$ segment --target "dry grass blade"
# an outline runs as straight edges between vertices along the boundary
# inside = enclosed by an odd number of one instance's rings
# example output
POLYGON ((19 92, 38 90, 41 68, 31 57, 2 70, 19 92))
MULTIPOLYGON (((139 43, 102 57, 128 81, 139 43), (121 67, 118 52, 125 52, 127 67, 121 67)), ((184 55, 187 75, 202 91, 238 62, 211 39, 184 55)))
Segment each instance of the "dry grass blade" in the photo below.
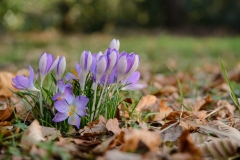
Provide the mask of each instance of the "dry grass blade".
POLYGON ((219 136, 220 137, 226 137, 231 138, 236 140, 240 140, 240 132, 234 128, 226 125, 223 123, 219 121, 213 121, 208 123, 210 124, 206 125, 203 125, 197 124, 193 122, 189 121, 183 121, 189 124, 194 126, 199 127, 206 132, 210 132, 215 134, 219 136))
MULTIPOLYGON (((240 140, 240 132, 236 129, 225 124, 220 121, 214 120, 216 121, 210 121, 208 124, 209 126, 224 132, 228 134, 228 136, 227 137, 236 139, 240 140)), ((220 135, 222 134, 218 135, 217 133, 215 134, 219 137, 224 137, 220 135)))
POLYGON ((238 147, 240 147, 239 143, 238 142, 233 140, 234 139, 223 138, 225 139, 220 139, 209 142, 205 142, 204 144, 198 145, 198 146, 202 152, 203 156, 212 156, 217 159, 227 159, 227 158, 235 155, 237 151, 238 147))
POLYGON ((194 143, 194 144, 199 145, 205 143, 203 142, 208 142, 213 141, 218 139, 220 139, 212 136, 205 135, 197 132, 195 133, 190 134, 191 137, 194 143))

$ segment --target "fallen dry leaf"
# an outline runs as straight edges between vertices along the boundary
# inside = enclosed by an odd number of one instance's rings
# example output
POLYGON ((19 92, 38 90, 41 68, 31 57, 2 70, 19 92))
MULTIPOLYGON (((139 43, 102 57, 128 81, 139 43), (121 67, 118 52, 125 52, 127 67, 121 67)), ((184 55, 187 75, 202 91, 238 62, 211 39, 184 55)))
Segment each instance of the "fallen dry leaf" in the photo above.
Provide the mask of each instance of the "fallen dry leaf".
POLYGON ((0 96, 6 97, 10 97, 14 95, 13 94, 9 89, 14 90, 12 91, 16 91, 16 90, 12 85, 12 78, 16 77, 14 76, 16 75, 10 72, 6 72, 2 71, 0 73, 0 96))
POLYGON ((152 95, 159 97, 163 95, 170 95, 178 91, 179 90, 175 87, 176 86, 168 85, 163 87, 161 86, 160 88, 160 86, 156 88, 159 88, 159 91, 156 92, 152 95))
POLYGON ((233 140, 234 139, 222 138, 224 139, 219 139, 213 140, 209 142, 206 141, 206 142, 198 146, 202 152, 203 154, 203 156, 212 156, 216 159, 228 159, 228 158, 233 156, 236 155, 237 151, 237 150, 240 146, 238 142, 233 140))
POLYGON ((124 139, 124 143, 122 149, 120 150, 125 151, 133 152, 136 151, 141 143, 141 141, 143 145, 146 146, 147 150, 156 151, 157 151, 161 142, 159 133, 155 132, 153 132, 145 130, 137 129, 133 129, 133 130, 127 133, 125 133, 124 139))
MULTIPOLYGON (((191 98, 185 98, 183 99, 183 103, 185 107, 183 108, 185 111, 187 107, 188 111, 196 112, 208 105, 212 103, 213 100, 212 99, 210 96, 208 96, 204 98, 203 97, 191 98)), ((170 105, 170 107, 177 111, 182 109, 182 105, 183 104, 179 103, 179 95, 176 93, 175 93, 173 94, 169 97, 168 98, 168 102, 170 105)))
POLYGON ((235 109, 236 111, 236 107, 230 104, 228 101, 224 100, 219 100, 214 104, 213 109, 217 110, 213 115, 217 118, 215 119, 220 119, 218 120, 230 117, 232 117, 234 114, 235 109), (221 108, 219 111, 218 108, 221 108))
POLYGON ((102 154, 108 150, 111 149, 115 148, 115 147, 123 144, 124 140, 124 134, 125 134, 122 130, 122 132, 120 132, 120 134, 112 136, 114 137, 109 138, 105 141, 104 141, 93 149, 92 151, 95 153, 100 154, 102 154))
POLYGON ((32 146, 37 144, 38 142, 45 141, 45 138, 43 136, 42 129, 38 121, 36 120, 34 120, 24 133, 21 140, 21 146, 26 149, 30 148, 32 146))
POLYGON ((160 134, 161 136, 162 141, 166 141, 173 142, 177 140, 181 135, 184 130, 185 129, 181 126, 174 126, 170 128, 160 133, 162 134, 160 134))
POLYGON ((170 114, 173 110, 173 109, 167 106, 167 100, 161 100, 159 106, 159 114, 156 114, 154 118, 154 121, 157 121, 162 120, 170 114))
MULTIPOLYGON (((128 153, 122 152, 118 150, 111 150, 107 152, 106 153, 104 157, 105 160, 140 160, 142 159, 140 154, 128 153)), ((99 158, 98 160, 100 160, 99 158)))
POLYGON ((181 135, 179 139, 178 148, 178 152, 183 153, 187 153, 191 155, 192 159, 196 159, 200 160, 202 159, 202 155, 200 150, 196 145, 195 147, 194 143, 191 138, 190 134, 188 130, 184 130, 181 135))
POLYGON ((1 99, 0 104, 0 121, 4 121, 11 120, 14 115, 13 112, 13 107, 7 104, 7 100, 3 101, 1 99))
POLYGON ((205 143, 203 142, 208 142, 213 141, 218 139, 220 139, 209 135, 202 134, 197 132, 195 133, 190 134, 191 137, 195 145, 199 145, 205 143))
POLYGON ((49 140, 53 140, 59 136, 61 135, 60 131, 55 129, 56 128, 49 127, 41 126, 41 130, 43 134, 43 137, 47 138, 49 140))
POLYGON ((82 136, 95 136, 101 134, 106 131, 106 125, 107 121, 104 117, 100 115, 99 117, 100 118, 90 123, 82 129, 80 129, 79 134, 80 132, 82 136))
MULTIPOLYGON (((236 139, 240 140, 240 132, 236 129, 227 125, 220 121, 214 120, 215 121, 210 121, 207 125, 212 128, 216 129, 220 131, 222 131, 226 133, 227 133, 227 137, 236 139)), ((221 138, 226 137, 221 134, 218 134, 218 132, 215 132, 216 135, 221 138)))
POLYGON ((0 127, 7 126, 12 126, 12 123, 8 121, 2 121, 4 122, 0 122, 0 127))
POLYGON ((136 107, 136 111, 145 111, 158 112, 159 110, 159 101, 156 96, 151 95, 147 95, 143 97, 142 97, 139 102, 137 106, 136 107))
POLYGON ((115 118, 113 119, 109 119, 106 124, 106 128, 108 131, 112 131, 113 133, 117 135, 120 134, 121 130, 119 127, 119 123, 117 119, 115 118))

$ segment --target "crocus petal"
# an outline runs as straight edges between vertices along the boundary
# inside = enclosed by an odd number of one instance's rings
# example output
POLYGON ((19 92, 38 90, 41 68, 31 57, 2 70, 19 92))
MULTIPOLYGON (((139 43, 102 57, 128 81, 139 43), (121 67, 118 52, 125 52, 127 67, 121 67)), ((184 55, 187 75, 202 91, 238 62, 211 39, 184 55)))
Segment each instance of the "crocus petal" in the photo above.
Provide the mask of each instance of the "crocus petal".
POLYGON ((53 63, 54 58, 52 54, 47 54, 47 62, 45 72, 45 74, 49 73, 51 70, 50 69, 53 63))
POLYGON ((109 47, 113 49, 119 50, 120 46, 120 43, 118 39, 114 39, 110 42, 110 46, 109 47))
POLYGON ((84 71, 83 75, 87 74, 89 71, 92 64, 92 56, 90 51, 83 51, 80 58, 80 66, 82 70, 83 73, 84 71))
POLYGON ((132 63, 130 69, 127 71, 125 79, 126 78, 128 78, 132 73, 136 71, 138 67, 140 62, 138 61, 140 60, 139 56, 134 54, 135 53, 130 54, 135 56, 131 57, 132 58, 132 62, 130 63, 132 63))
POLYGON ((140 72, 137 71, 133 73, 129 76, 129 78, 124 81, 123 84, 123 85, 126 84, 131 84, 132 85, 137 83, 140 77, 140 72))
POLYGON ((61 100, 62 97, 63 99, 62 95, 63 94, 59 92, 55 94, 54 94, 52 98, 52 100, 55 100, 53 101, 57 100, 61 100))
POLYGON ((33 83, 34 79, 34 73, 33 69, 29 64, 29 72, 30 70, 29 81, 31 83, 33 83))
POLYGON ((27 89, 29 85, 29 81, 28 78, 27 78, 24 76, 16 76, 16 80, 17 84, 21 86, 26 88, 27 89))
POLYGON ((108 62, 107 65, 108 63, 107 70, 107 74, 110 74, 115 66, 117 62, 119 52, 118 54, 118 51, 115 49, 108 49, 107 54, 107 58, 108 62))
POLYGON ((60 91, 60 92, 64 92, 65 88, 65 84, 63 80, 61 79, 57 81, 57 85, 60 91))
POLYGON ((76 64, 76 68, 78 79, 80 79, 81 68, 79 64, 77 62, 76 64))
POLYGON ((38 69, 40 76, 42 82, 45 77, 45 73, 47 62, 47 55, 45 51, 44 53, 42 53, 41 57, 40 55, 39 64, 39 69, 38 69))
POLYGON ((97 62, 96 73, 96 80, 99 81, 105 72, 107 68, 106 69, 107 65, 107 56, 105 55, 101 55, 103 56, 100 56, 97 62))
POLYGON ((121 56, 118 62, 118 81, 117 79, 118 82, 122 80, 124 77, 125 73, 127 69, 127 60, 126 56, 121 56))
POLYGON ((68 87, 66 87, 64 93, 65 100, 66 100, 69 105, 72 105, 75 98, 73 92, 72 93, 72 88, 68 87))
POLYGON ((75 100, 76 108, 76 113, 81 116, 85 116, 86 115, 86 111, 87 107, 86 106, 89 100, 87 97, 83 96, 77 96, 75 100))
POLYGON ((70 81, 74 79, 78 79, 77 78, 74 74, 70 73, 67 73, 65 76, 65 80, 68 81, 70 81))
POLYGON ((52 64, 49 70, 48 69, 48 73, 55 68, 59 60, 59 55, 54 62, 52 64))
POLYGON ((66 68, 66 61, 65 57, 61 57, 58 62, 57 64, 56 71, 56 77, 58 81, 62 76, 66 68))
POLYGON ((15 84, 12 84, 13 87, 20 90, 25 90, 27 88, 25 87, 24 87, 19 84, 18 83, 16 79, 17 78, 12 78, 12 82, 15 84))
POLYGON ((146 85, 144 84, 136 84, 132 85, 129 85, 122 88, 122 90, 139 90, 146 87, 146 85))
POLYGON ((52 120, 55 122, 59 122, 63 121, 68 118, 68 113, 67 112, 63 113, 58 112, 54 117, 52 120))
POLYGON ((54 107, 55 107, 57 111, 62 113, 69 112, 70 109, 68 103, 64 100, 59 100, 54 103, 54 107))
POLYGON ((75 125, 79 130, 81 119, 80 121, 80 117, 75 113, 73 115, 68 118, 68 123, 72 125, 75 125))

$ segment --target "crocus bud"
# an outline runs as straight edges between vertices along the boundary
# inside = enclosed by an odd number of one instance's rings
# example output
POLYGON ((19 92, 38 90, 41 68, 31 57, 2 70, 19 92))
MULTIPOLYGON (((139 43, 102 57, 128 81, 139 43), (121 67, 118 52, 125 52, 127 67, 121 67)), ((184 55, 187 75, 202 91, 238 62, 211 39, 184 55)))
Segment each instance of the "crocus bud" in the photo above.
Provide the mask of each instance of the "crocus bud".
POLYGON ((80 83, 82 91, 84 90, 85 85, 86 77, 89 71, 92 64, 92 55, 90 51, 83 51, 80 58, 80 66, 81 70, 80 75, 80 83))
POLYGON ((101 55, 97 61, 96 74, 96 82, 98 82, 104 74, 107 68, 107 59, 106 55, 102 55, 102 57, 101 55))
POLYGON ((109 48, 119 50, 120 44, 119 40, 117 39, 113 39, 110 43, 109 48))
POLYGON ((56 68, 56 76, 57 80, 61 79, 62 76, 66 68, 66 61, 65 57, 61 57, 58 62, 56 68))
POLYGON ((39 62, 39 66, 38 70, 41 82, 40 86, 42 87, 42 84, 46 76, 51 70, 55 68, 59 60, 59 56, 57 57, 55 61, 54 62, 54 58, 51 54, 47 54, 45 51, 40 57, 39 62))
POLYGON ((107 52, 107 58, 108 62, 107 65, 108 63, 107 69, 108 67, 107 72, 107 74, 110 74, 115 66, 117 62, 119 52, 118 54, 118 51, 115 49, 111 49, 109 48, 107 52))
POLYGON ((117 69, 118 73, 117 82, 121 81, 124 77, 127 69, 127 55, 122 53, 120 56, 119 61, 118 59, 117 69))
POLYGON ((82 71, 84 74, 88 74, 89 71, 92 64, 92 55, 90 51, 83 51, 80 58, 80 66, 82 70, 82 71))
POLYGON ((125 77, 124 78, 125 81, 132 73, 136 71, 140 63, 140 57, 137 55, 133 53, 129 54, 127 58, 128 66, 125 77))
POLYGON ((102 54, 103 56, 103 54, 100 50, 100 52, 93 54, 92 55, 92 64, 90 68, 90 70, 93 74, 95 72, 97 60, 102 54))

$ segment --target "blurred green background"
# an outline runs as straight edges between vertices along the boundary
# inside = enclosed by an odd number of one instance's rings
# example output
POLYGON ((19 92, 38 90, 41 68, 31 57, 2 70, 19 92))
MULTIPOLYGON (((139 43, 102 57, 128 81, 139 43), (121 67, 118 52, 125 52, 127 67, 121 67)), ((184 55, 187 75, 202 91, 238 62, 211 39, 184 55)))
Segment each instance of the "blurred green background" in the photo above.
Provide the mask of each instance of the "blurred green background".
POLYGON ((228 69, 234 66, 238 63, 240 52, 240 1, 232 0, 127 0, 35 0, 1 0, 0 3, 0 70, 16 70, 20 67, 26 67, 30 64, 36 68, 39 55, 44 51, 57 55, 66 56, 69 67, 74 67, 76 61, 83 50, 89 50, 94 53, 105 50, 113 38, 119 39, 121 43, 120 51, 124 50, 130 52, 135 52, 141 55, 142 64, 150 69, 154 72, 165 72, 168 68, 188 70, 194 67, 203 66, 209 64, 214 64, 218 65, 218 56, 221 56, 228 69))

